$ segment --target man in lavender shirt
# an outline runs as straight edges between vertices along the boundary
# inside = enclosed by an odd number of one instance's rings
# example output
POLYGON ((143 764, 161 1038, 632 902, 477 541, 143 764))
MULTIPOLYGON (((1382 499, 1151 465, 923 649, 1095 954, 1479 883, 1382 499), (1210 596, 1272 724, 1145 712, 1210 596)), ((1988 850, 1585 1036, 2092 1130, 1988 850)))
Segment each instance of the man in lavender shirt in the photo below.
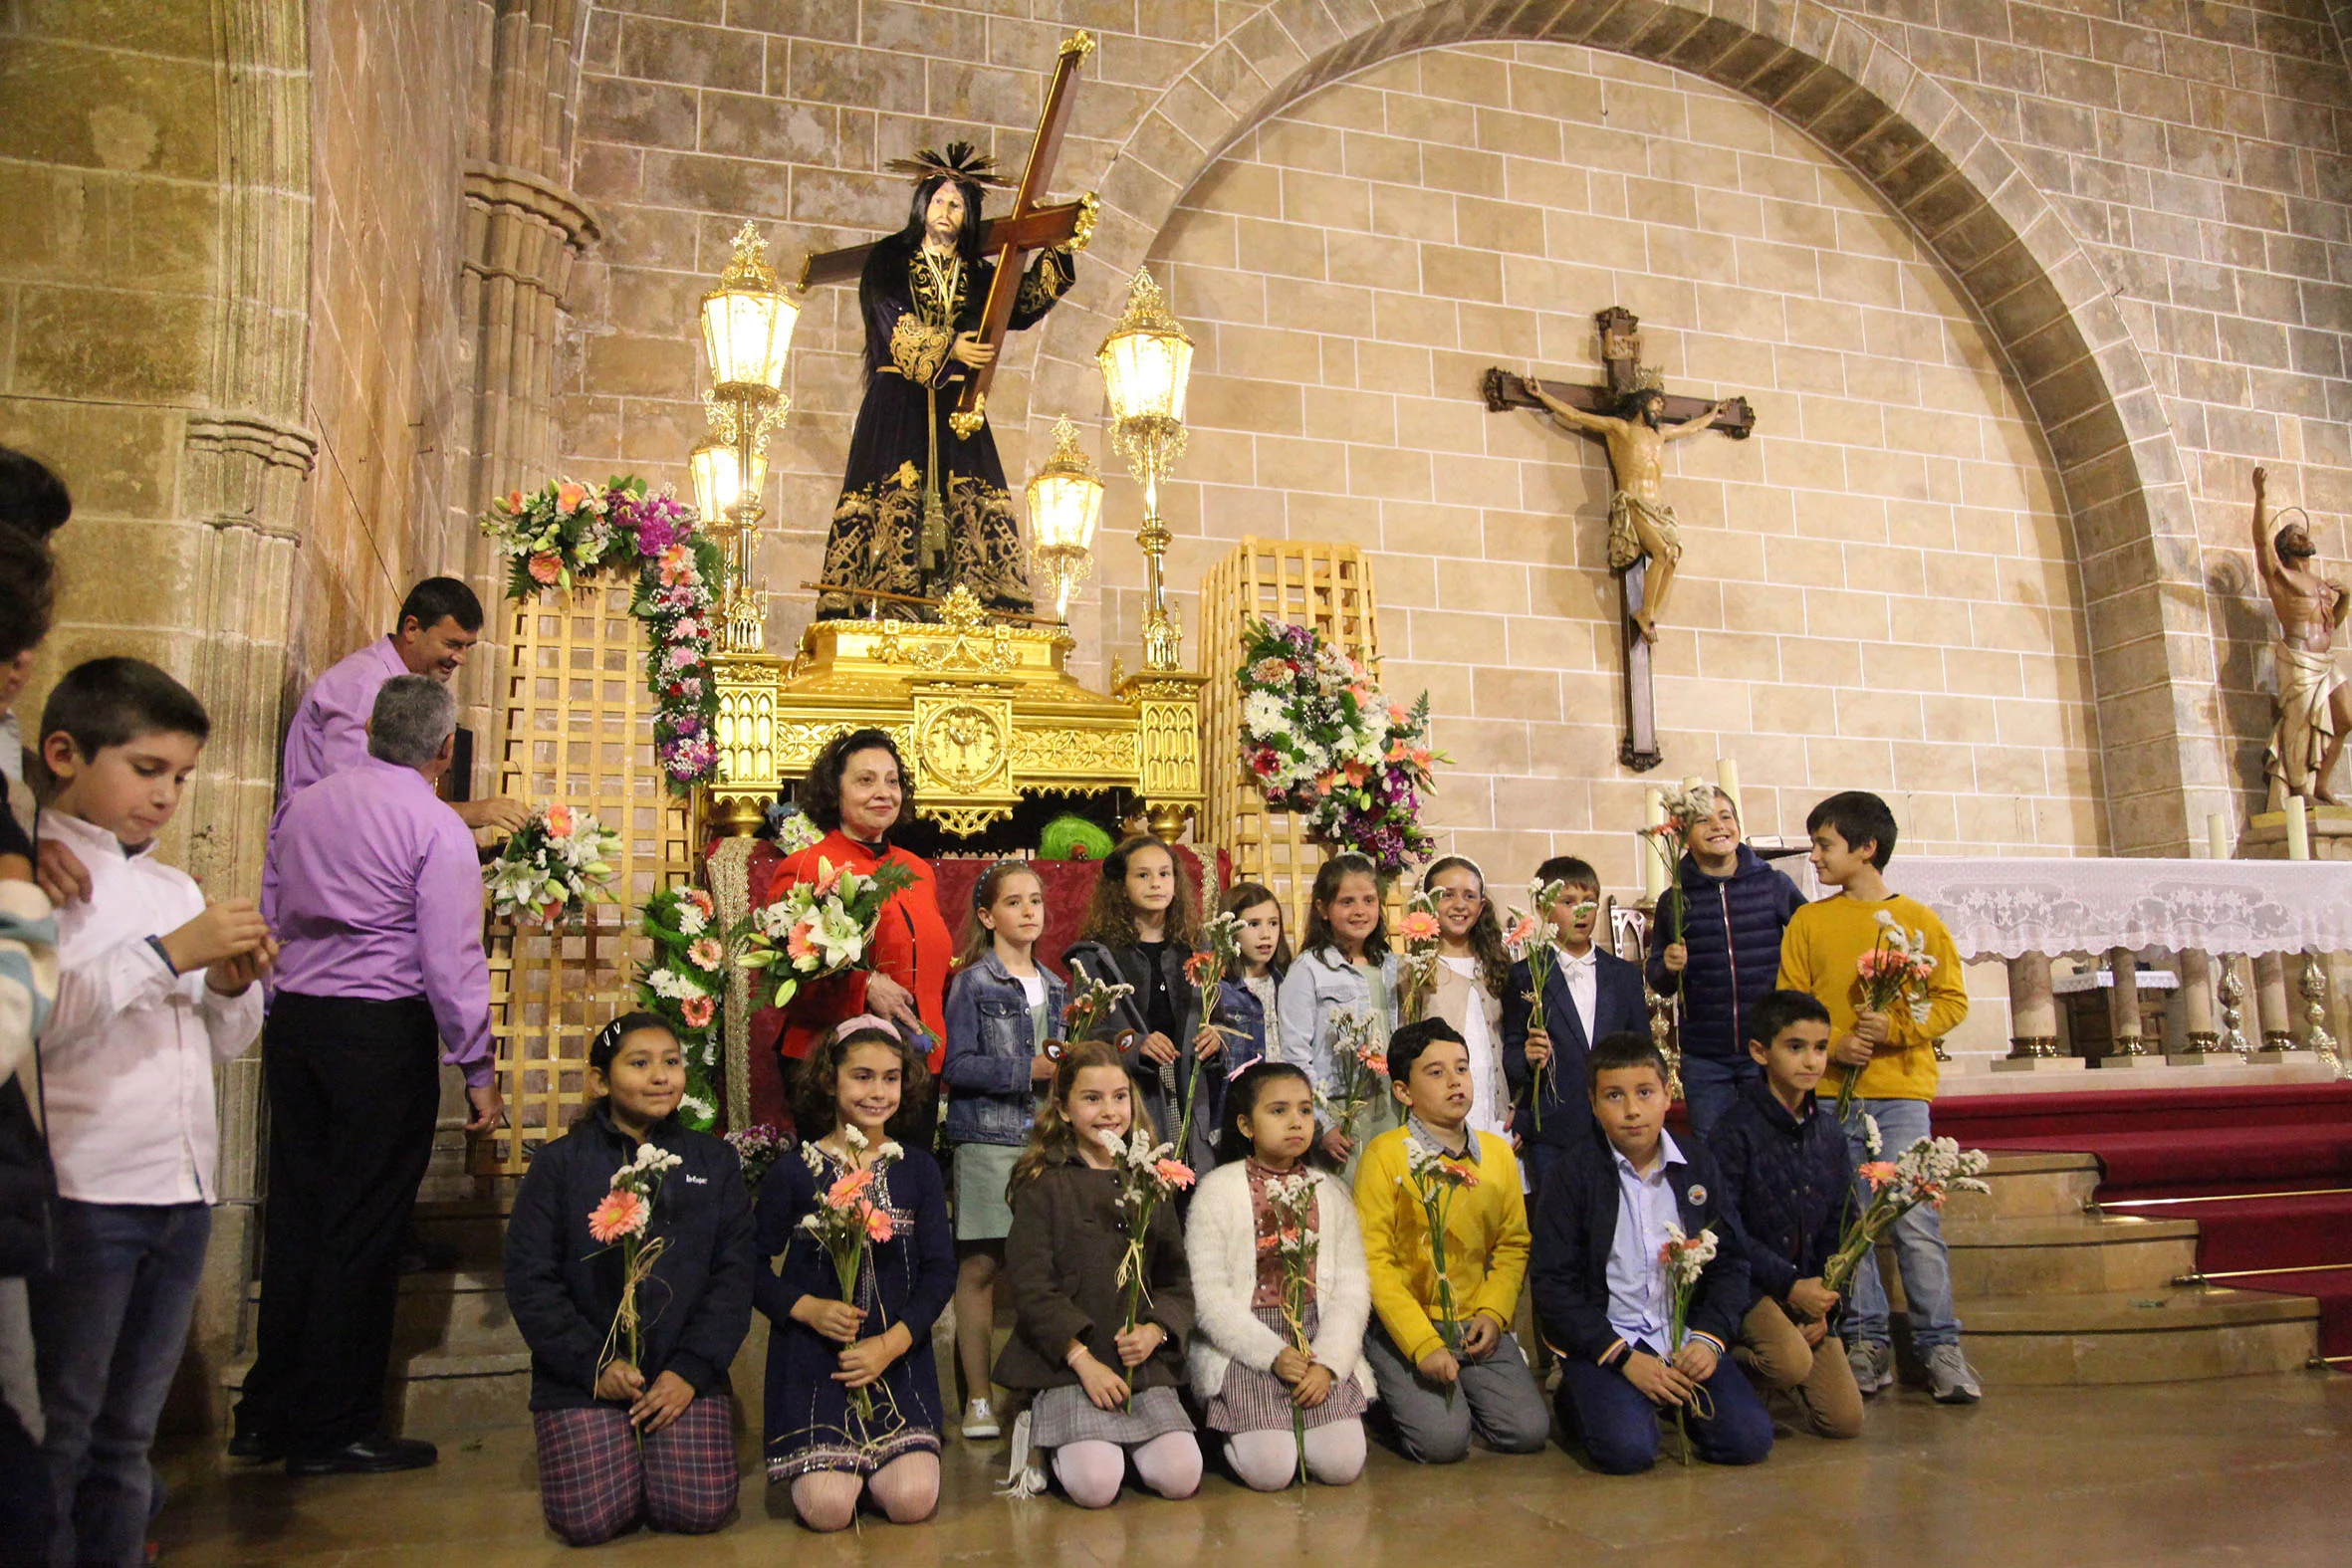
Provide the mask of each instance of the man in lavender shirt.
POLYGON ((263 881, 263 913, 282 946, 275 999, 264 1027, 263 1062, 272 1119, 257 1361, 244 1382, 231 1454, 256 1460, 283 1456, 290 1475, 389 1471, 434 1463, 433 1446, 383 1434, 383 1395, 396 1300, 398 1244, 431 1153, 441 1093, 434 1039, 466 1077, 470 1133, 496 1129, 505 1113, 492 1073, 489 976, 481 941, 483 890, 473 838, 434 788, 452 762, 456 706, 449 688, 424 674, 387 678, 373 699, 364 761, 312 784, 287 802, 272 838, 263 881))
MULTIPOLYGON (((481 636, 485 616, 476 594, 459 579, 436 575, 412 586, 397 615, 395 632, 370 643, 338 662, 318 678, 300 704, 287 734, 283 757, 284 798, 289 801, 316 782, 367 761, 367 724, 377 692, 386 681, 404 675, 425 675, 447 685, 481 636)), ((527 815, 524 805, 502 796, 452 805, 481 848, 492 848, 523 825, 527 815)))

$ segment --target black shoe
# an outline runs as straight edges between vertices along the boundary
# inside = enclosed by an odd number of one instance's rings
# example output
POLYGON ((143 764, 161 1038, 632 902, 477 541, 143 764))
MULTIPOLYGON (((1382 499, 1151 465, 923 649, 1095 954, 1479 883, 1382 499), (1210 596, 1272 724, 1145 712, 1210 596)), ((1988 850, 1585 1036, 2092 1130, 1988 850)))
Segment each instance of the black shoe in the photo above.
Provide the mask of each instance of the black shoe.
POLYGON ((292 1476, 315 1476, 340 1473, 383 1473, 427 1467, 437 1462, 437 1451, 432 1444, 418 1440, 387 1437, 377 1434, 326 1452, 289 1456, 285 1460, 285 1471, 292 1476))
POLYGON ((248 1463, 266 1464, 278 1462, 285 1457, 286 1450, 282 1439, 275 1435, 255 1432, 242 1432, 232 1437, 227 1446, 227 1453, 230 1457, 248 1463))

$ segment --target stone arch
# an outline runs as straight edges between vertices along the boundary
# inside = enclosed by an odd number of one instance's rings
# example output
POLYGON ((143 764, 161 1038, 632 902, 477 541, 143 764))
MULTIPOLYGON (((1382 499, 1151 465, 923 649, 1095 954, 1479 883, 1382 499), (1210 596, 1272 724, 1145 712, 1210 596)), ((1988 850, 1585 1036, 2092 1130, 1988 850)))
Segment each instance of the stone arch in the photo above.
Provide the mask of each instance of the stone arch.
MULTIPOLYGON (((1853 168, 1918 234, 1978 312, 2036 414, 2064 487, 2084 593, 2101 746, 2107 759, 2109 844, 2120 854, 2185 853, 2205 811, 2230 809, 2227 753, 2200 559, 2183 464, 2149 369, 2105 282, 2059 212, 1965 105, 1866 26, 1815 0, 1572 0, 1536 5, 1448 0, 1372 21, 1327 0, 1283 0, 1218 40, 1137 121, 1108 167, 1093 255, 1122 277, 1139 265, 1186 193, 1248 129, 1308 94, 1384 58, 1452 43, 1549 41, 1625 54, 1693 73, 1768 107, 1853 168)), ((1108 320, 1097 311, 1065 308, 1049 319, 1038 354, 1036 407, 1085 406, 1099 395, 1090 354, 1108 320)))

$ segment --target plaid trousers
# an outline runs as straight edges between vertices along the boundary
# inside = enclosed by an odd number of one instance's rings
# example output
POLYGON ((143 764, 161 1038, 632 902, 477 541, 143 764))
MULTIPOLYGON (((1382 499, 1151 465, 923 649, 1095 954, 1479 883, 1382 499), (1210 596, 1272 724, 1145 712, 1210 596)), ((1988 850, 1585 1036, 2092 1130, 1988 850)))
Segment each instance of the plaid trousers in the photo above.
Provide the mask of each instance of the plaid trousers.
POLYGON ((673 1424, 639 1442, 624 1409, 610 1405, 533 1413, 543 1507, 550 1526, 570 1545, 599 1545, 642 1522, 667 1533, 700 1534, 720 1530, 737 1507, 739 1476, 732 1427, 733 1400, 727 1395, 698 1397, 673 1424))

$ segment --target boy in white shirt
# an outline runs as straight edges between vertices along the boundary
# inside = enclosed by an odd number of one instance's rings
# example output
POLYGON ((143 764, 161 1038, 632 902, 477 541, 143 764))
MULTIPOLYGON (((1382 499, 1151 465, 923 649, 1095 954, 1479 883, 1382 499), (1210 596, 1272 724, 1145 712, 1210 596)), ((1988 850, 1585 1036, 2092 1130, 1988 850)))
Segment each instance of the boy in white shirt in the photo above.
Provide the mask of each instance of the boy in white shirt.
POLYGON ((31 1282, 30 1301, 46 1430, 43 1447, 55 1507, 50 1561, 134 1567, 142 1561, 154 1479, 147 1452, 186 1337, 216 1199, 215 1063, 239 1056, 260 1031, 262 978, 277 950, 252 900, 207 900, 191 877, 154 859, 154 839, 172 816, 210 728, 201 702, 163 671, 134 658, 102 658, 78 666, 62 679, 43 709, 39 755, 50 788, 40 831, 72 847, 90 874, 90 895, 59 912, 60 993, 42 1041, 47 1127, 57 1181, 54 1268, 31 1282))

